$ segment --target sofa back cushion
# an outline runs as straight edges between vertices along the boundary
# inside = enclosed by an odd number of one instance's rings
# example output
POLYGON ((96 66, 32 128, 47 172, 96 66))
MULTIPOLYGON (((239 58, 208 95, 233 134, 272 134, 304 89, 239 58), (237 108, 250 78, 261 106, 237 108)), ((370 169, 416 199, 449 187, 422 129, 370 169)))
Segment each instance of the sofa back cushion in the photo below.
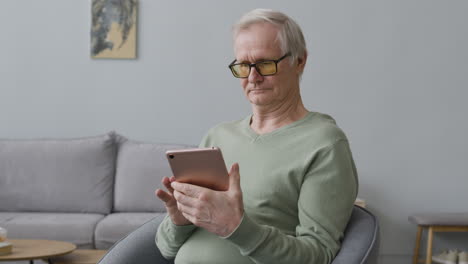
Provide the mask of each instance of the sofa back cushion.
POLYGON ((115 170, 116 148, 112 133, 100 136, 72 139, 46 139, 24 140, 0 140, 0 211, 64 212, 97 213, 107 214, 112 210, 113 184, 115 170))
POLYGON ((121 140, 118 152, 114 194, 114 211, 119 212, 165 212, 164 204, 155 196, 154 191, 158 188, 166 190, 161 183, 162 178, 166 176, 171 177, 172 173, 165 155, 165 152, 170 149, 177 149, 190 148, 195 146, 184 145, 166 144, 147 143, 128 140, 125 141, 121 140))

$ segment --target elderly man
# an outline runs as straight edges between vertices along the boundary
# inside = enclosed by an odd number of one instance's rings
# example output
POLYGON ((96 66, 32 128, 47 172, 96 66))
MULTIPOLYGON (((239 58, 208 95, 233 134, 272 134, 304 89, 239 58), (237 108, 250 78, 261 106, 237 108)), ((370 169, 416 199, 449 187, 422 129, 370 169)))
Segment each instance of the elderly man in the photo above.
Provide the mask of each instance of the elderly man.
POLYGON ((330 263, 338 251, 345 227, 350 217, 357 192, 357 174, 346 136, 330 116, 307 110, 302 103, 299 84, 307 59, 306 45, 300 27, 286 15, 271 10, 257 9, 244 15, 233 29, 235 59, 229 66, 234 76, 239 78, 244 93, 252 107, 252 114, 242 120, 220 124, 210 129, 199 147, 221 147, 226 164, 231 164, 229 189, 224 192, 215 191, 194 185, 179 183, 172 178, 163 178, 167 191, 156 189, 156 195, 165 202, 168 215, 159 227, 156 237, 156 244, 165 258, 174 258, 176 263, 330 263))

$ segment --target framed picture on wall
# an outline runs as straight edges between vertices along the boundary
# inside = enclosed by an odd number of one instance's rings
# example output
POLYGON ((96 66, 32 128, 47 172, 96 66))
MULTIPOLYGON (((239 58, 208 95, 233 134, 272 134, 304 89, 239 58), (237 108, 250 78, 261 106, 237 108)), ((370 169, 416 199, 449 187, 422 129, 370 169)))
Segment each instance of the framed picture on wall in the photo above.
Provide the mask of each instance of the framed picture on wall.
POLYGON ((91 53, 92 58, 132 59, 136 59, 137 13, 138 0, 92 0, 92 4, 91 53))

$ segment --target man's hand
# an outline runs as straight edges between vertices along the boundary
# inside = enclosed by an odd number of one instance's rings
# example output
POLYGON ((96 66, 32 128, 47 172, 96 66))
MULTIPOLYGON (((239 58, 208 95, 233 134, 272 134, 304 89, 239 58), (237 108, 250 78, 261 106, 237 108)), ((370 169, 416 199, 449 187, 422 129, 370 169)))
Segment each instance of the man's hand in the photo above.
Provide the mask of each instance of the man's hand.
POLYGON ((174 191, 173 196, 177 202, 177 207, 184 217, 194 224, 220 236, 229 236, 238 226, 243 216, 243 207, 242 192, 240 186, 239 164, 235 163, 231 168, 229 175, 229 190, 221 192, 198 186, 189 184, 174 182, 170 182, 174 191))
POLYGON ((174 191, 170 183, 176 181, 174 177, 169 178, 165 176, 162 180, 163 185, 167 188, 167 192, 160 189, 157 189, 155 192, 156 196, 165 203, 165 206, 170 217, 172 221, 175 225, 186 225, 193 224, 188 220, 186 219, 178 209, 177 207, 177 203, 175 199, 173 193, 174 191))

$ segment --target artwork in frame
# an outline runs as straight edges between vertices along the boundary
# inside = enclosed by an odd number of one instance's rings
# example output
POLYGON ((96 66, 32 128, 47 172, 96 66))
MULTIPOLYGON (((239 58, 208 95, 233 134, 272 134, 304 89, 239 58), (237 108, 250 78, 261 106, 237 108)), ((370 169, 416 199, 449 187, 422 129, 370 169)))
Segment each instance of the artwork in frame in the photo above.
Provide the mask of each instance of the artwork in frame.
POLYGON ((136 58, 137 12, 138 0, 92 0, 92 18, 91 41, 91 58, 98 58, 127 59, 132 59, 136 58))

